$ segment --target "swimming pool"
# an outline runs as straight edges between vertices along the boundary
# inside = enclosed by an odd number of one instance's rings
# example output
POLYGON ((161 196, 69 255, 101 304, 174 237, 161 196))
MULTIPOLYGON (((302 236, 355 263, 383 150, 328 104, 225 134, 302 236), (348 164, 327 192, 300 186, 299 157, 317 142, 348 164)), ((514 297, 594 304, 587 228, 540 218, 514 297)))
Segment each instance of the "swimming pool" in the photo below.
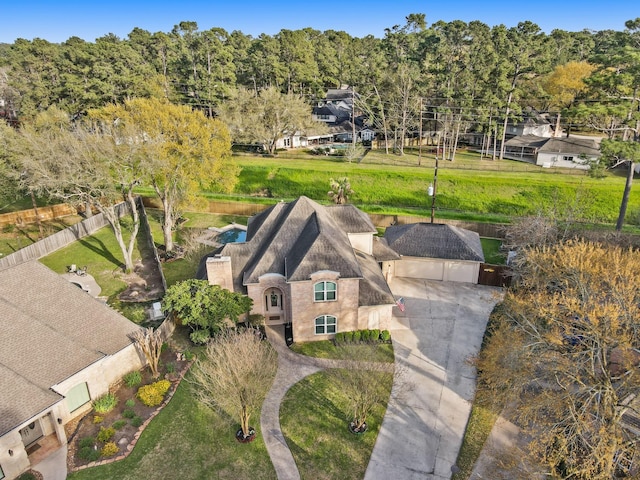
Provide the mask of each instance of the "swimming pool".
POLYGON ((232 227, 220 232, 215 238, 216 242, 220 244, 234 243, 241 242, 245 242, 247 233, 245 229, 234 227, 232 227))

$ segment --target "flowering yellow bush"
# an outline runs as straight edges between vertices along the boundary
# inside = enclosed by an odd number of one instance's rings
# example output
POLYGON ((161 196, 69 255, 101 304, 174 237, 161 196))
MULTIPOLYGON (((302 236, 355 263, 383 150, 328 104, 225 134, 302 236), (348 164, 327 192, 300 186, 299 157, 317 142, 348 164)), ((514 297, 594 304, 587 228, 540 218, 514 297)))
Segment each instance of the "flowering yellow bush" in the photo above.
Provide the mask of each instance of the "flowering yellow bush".
POLYGON ((104 417, 99 415, 94 415, 93 419, 93 423, 96 424, 97 424, 101 423, 104 419, 104 417))
POLYGON ((138 389, 137 396, 144 405, 148 406, 155 406, 160 404, 171 385, 171 382, 167 380, 160 380, 160 381, 147 385, 143 386, 138 389))
POLYGON ((105 457, 109 457, 114 455, 118 453, 119 449, 115 442, 107 442, 101 450, 101 456, 105 457))

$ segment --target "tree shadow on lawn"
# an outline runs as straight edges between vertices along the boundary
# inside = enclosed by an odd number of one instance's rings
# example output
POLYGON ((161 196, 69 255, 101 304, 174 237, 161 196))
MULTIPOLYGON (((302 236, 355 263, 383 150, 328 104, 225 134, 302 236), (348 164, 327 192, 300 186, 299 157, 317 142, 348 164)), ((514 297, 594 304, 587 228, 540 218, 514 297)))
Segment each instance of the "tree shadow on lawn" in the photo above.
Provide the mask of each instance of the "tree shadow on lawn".
POLYGON ((89 237, 84 237, 77 240, 82 246, 100 256, 120 269, 124 270, 124 266, 123 262, 116 258, 103 241, 99 239, 94 236, 87 236, 89 237), (95 246, 96 242, 99 246, 95 246))

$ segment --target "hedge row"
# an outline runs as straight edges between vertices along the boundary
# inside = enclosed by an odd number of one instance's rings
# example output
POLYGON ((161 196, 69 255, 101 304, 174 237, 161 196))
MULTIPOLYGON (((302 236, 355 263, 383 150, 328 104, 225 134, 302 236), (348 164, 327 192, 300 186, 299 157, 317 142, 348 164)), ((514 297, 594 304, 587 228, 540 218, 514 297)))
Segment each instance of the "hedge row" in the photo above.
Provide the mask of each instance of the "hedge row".
POLYGON ((386 343, 390 342, 391 336, 389 330, 370 329, 372 330, 359 330, 335 333, 335 344, 358 343, 386 343))

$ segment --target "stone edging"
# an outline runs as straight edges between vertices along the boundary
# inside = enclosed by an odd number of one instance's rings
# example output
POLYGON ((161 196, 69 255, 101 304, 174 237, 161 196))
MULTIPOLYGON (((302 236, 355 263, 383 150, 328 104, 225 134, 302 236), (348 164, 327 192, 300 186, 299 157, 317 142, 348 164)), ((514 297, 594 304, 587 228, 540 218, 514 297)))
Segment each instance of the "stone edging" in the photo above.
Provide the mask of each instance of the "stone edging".
POLYGON ((133 450, 141 434, 154 417, 169 403, 182 380, 187 372, 194 362, 194 360, 192 360, 184 367, 176 381, 172 383, 171 387, 162 403, 150 415, 137 430, 132 439, 126 447, 126 451, 118 456, 88 463, 88 464, 70 468, 70 472, 73 472, 96 466, 104 465, 125 459, 133 450))

